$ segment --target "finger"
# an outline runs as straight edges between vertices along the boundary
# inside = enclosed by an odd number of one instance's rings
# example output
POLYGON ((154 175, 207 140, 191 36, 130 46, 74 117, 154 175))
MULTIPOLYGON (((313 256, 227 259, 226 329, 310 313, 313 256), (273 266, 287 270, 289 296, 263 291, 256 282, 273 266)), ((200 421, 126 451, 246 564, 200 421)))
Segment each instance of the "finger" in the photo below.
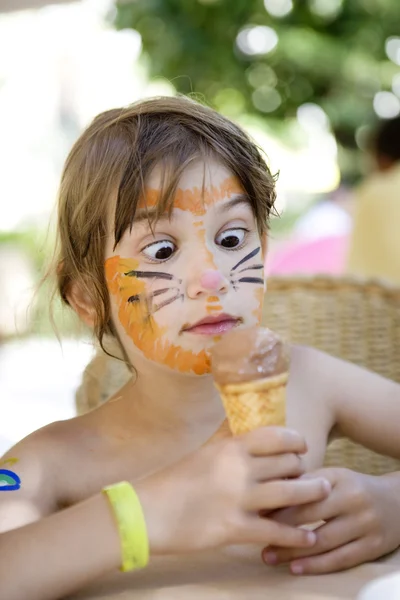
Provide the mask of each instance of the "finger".
POLYGON ((307 481, 299 480, 277 481, 257 484, 251 487, 244 500, 244 509, 258 512, 264 509, 268 510, 313 502, 324 499, 329 494, 331 489, 328 481, 323 479, 314 479, 307 481))
POLYGON ((359 539, 324 554, 294 561, 290 565, 291 572, 294 574, 314 574, 331 573, 351 568, 365 562, 374 560, 380 556, 382 550, 378 550, 375 545, 366 538, 359 538, 359 539))
POLYGON ((298 526, 302 524, 297 517, 297 511, 300 507, 295 506, 293 507, 283 508, 278 510, 270 511, 267 513, 270 518, 275 521, 292 526, 298 526))
POLYGON ((363 533, 362 523, 357 523, 354 519, 343 518, 341 519, 335 519, 329 523, 324 524, 315 531, 317 540, 312 549, 304 549, 302 550, 277 548, 271 547, 262 552, 263 560, 268 564, 275 564, 286 563, 300 557, 323 554, 354 541, 360 538, 363 533))
MULTIPOLYGON (((345 508, 341 494, 336 493, 334 488, 329 495, 324 500, 310 503, 300 506, 291 507, 274 512, 271 518, 277 521, 293 526, 299 526, 311 523, 316 523, 322 521, 327 521, 332 519, 344 512, 345 508)), ((300 481, 306 481, 302 477, 300 481)))
POLYGON ((254 457, 250 463, 251 475, 252 479, 256 481, 265 481, 280 478, 298 477, 303 474, 305 469, 303 459, 297 454, 291 453, 290 453, 268 457, 254 457))
POLYGON ((296 431, 280 427, 269 426, 269 427, 258 428, 253 431, 242 436, 242 440, 248 452, 254 456, 265 456, 289 453, 303 454, 307 451, 307 447, 304 438, 296 431))
POLYGON ((308 472, 303 475, 301 479, 307 479, 318 478, 322 477, 328 480, 333 488, 334 488, 343 476, 343 472, 348 470, 341 468, 330 467, 328 468, 323 468, 308 472))
POLYGON ((266 520, 261 519, 252 515, 246 522, 242 543, 269 543, 275 545, 279 543, 282 547, 297 548, 307 548, 313 545, 316 541, 316 537, 314 533, 266 520))

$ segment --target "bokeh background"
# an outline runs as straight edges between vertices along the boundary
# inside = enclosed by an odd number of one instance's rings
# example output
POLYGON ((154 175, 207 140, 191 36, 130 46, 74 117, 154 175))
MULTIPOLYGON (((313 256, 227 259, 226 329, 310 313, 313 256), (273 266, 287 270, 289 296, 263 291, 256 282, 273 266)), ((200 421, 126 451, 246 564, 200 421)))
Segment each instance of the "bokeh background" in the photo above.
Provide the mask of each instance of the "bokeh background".
POLYGON ((76 325, 75 320, 56 305, 55 320, 62 344, 55 337, 48 314, 50 291, 48 284, 35 291, 52 252, 54 212, 58 181, 67 152, 86 124, 100 111, 154 95, 192 94, 244 126, 266 153, 272 171, 279 172, 277 207, 281 217, 272 219, 267 270, 274 274, 302 271, 340 273, 344 270, 348 236, 352 230, 353 187, 373 169, 367 150, 368 135, 378 119, 390 119, 400 114, 400 0, 183 0, 91 0, 47 2, 43 0, 0 0, 0 453, 41 424, 74 415, 73 395, 82 371, 92 352, 91 342, 76 325), (298 247, 309 242, 315 243, 314 260, 301 263, 298 247))

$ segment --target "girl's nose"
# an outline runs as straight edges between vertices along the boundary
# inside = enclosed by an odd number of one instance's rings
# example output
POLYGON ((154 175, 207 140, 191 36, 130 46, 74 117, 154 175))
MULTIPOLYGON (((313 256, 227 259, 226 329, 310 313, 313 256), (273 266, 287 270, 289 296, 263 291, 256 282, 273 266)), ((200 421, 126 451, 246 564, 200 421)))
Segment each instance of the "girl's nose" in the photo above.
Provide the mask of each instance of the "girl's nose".
POLYGON ((204 294, 208 294, 211 292, 222 294, 226 293, 229 288, 229 282, 220 271, 213 269, 208 269, 200 273, 195 273, 188 279, 187 291, 189 298, 195 298, 204 294))
POLYGON ((222 275, 219 271, 213 270, 206 270, 201 276, 200 281, 200 285, 205 289, 211 291, 217 291, 220 287, 224 279, 222 275))

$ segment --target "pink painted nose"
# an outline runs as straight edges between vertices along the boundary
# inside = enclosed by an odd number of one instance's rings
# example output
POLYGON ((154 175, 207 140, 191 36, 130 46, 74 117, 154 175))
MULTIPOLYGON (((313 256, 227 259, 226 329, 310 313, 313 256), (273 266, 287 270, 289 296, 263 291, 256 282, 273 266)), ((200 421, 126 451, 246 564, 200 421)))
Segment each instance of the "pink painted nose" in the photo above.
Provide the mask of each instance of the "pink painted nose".
POLYGON ((216 290, 220 288, 223 282, 223 278, 222 274, 218 271, 214 270, 206 270, 202 275, 200 279, 201 286, 206 289, 212 291, 216 290))

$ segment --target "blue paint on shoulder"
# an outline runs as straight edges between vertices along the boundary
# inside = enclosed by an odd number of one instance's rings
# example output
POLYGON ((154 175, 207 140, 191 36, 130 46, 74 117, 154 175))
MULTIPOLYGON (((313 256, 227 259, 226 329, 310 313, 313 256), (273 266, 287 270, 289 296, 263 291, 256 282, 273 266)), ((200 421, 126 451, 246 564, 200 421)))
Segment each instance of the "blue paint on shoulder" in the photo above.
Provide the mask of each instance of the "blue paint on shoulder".
POLYGON ((0 492, 5 491, 14 491, 20 489, 21 485, 21 481, 18 475, 12 471, 5 469, 0 469, 0 492))

